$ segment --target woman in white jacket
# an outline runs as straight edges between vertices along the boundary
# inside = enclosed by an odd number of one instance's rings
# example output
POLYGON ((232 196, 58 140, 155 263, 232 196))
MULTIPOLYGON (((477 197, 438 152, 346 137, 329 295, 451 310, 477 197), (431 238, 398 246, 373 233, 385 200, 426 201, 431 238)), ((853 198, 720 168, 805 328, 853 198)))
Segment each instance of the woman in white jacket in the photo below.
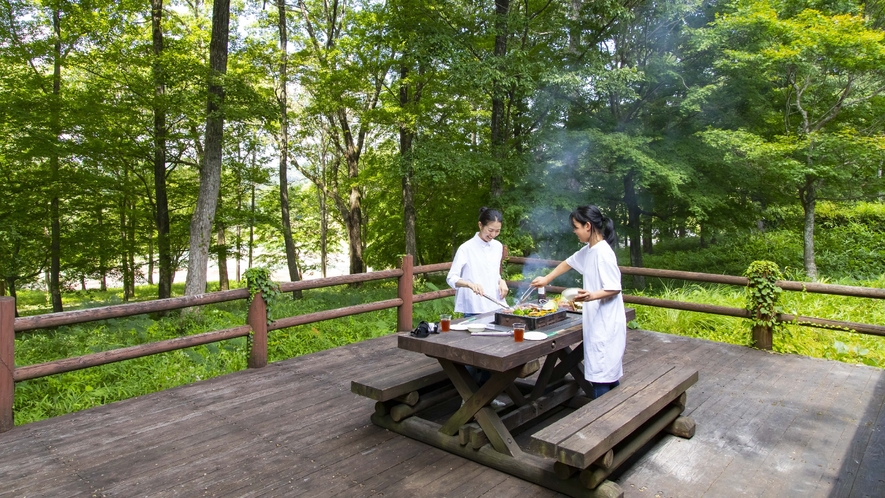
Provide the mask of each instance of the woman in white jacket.
MULTIPOLYGON (((462 313, 466 317, 493 311, 502 308, 491 301, 483 297, 483 293, 499 300, 503 299, 509 291, 505 281, 501 277, 500 271, 503 255, 503 245, 495 239, 500 233, 502 225, 502 215, 498 210, 481 207, 479 215, 478 226, 479 230, 471 239, 465 242, 458 248, 446 280, 449 286, 457 290, 454 311, 462 313)), ((492 376, 489 371, 467 365, 467 370, 480 386, 492 376)), ((501 401, 493 400, 492 407, 502 406, 501 401)))
POLYGON ((499 300, 503 299, 509 291, 505 281, 501 278, 500 269, 503 256, 503 245, 495 239, 500 233, 502 225, 502 215, 498 210, 482 207, 480 211, 478 223, 479 231, 469 240, 465 242, 458 248, 446 280, 449 286, 457 290, 454 310, 468 316, 494 311, 501 307, 481 296, 485 294, 499 300))

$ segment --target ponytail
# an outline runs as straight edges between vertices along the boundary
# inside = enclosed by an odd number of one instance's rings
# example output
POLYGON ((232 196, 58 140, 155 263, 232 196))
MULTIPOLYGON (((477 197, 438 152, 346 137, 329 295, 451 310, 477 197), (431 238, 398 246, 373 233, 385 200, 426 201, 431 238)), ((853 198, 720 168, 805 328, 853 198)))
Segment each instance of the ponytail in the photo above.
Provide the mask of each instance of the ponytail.
POLYGON ((603 215, 597 206, 592 205, 580 206, 573 211, 570 215, 570 222, 575 221, 583 225, 589 223, 598 231, 602 234, 605 241, 614 248, 617 243, 617 235, 614 229, 614 224, 612 219, 603 215))

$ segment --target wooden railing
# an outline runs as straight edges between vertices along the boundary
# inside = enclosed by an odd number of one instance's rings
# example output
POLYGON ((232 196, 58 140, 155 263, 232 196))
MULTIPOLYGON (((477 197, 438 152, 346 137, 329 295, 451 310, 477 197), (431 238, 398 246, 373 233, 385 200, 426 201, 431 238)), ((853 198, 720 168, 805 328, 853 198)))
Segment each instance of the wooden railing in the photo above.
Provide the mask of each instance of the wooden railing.
MULTIPOLYGON (((246 325, 189 336, 20 367, 14 367, 14 333, 82 323, 247 299, 249 290, 241 289, 138 303, 133 303, 27 317, 15 317, 15 303, 12 297, 0 297, 0 433, 13 429, 13 404, 15 383, 50 375, 246 336, 252 333, 252 345, 247 364, 250 369, 267 366, 267 334, 271 331, 379 310, 397 307, 397 331, 412 329, 413 304, 453 296, 454 288, 413 295, 414 275, 446 271, 451 267, 451 262, 413 267, 412 256, 405 256, 399 269, 279 284, 281 292, 288 292, 395 278, 399 280, 397 298, 277 319, 268 326, 266 318, 266 304, 258 294, 249 306, 246 325)), ((657 277, 746 286, 748 281, 745 277, 627 267, 620 267, 623 274, 657 277)), ((749 312, 744 309, 625 295, 624 300, 628 303, 749 318, 749 312)), ((783 281, 776 284, 787 290, 885 299, 885 290, 833 285, 783 281)), ((780 321, 827 328, 850 329, 861 333, 885 336, 885 327, 782 314, 777 317, 780 321)), ((508 257, 507 262, 517 264, 533 263, 553 267, 561 261, 508 257)), ((757 339, 757 346, 765 347, 765 337, 757 339)), ((551 286, 550 292, 561 292, 563 287, 551 286)), ((513 288, 520 282, 507 282, 513 288)))
MULTIPOLYGON (((749 281, 747 277, 620 266, 621 274, 671 279, 676 279, 746 287, 749 281)), ((752 318, 747 309, 697 303, 693 303, 624 294, 625 303, 635 304, 745 318, 752 318)), ((776 281, 776 285, 784 290, 866 298, 885 299, 885 289, 790 281, 776 281)), ((837 330, 846 330, 869 335, 885 336, 885 326, 825 319, 782 313, 775 318, 779 322, 837 330)), ((754 333, 754 341, 759 349, 772 349, 772 328, 755 328, 754 333)), ((552 267, 558 265, 561 261, 510 257, 507 261, 514 264, 530 264, 552 267)), ((549 287, 552 292, 561 292, 563 287, 549 287)))
POLYGON ((14 333, 82 323, 247 299, 249 295, 248 288, 138 303, 133 303, 27 317, 15 317, 15 300, 10 297, 0 297, 0 432, 8 431, 14 426, 13 407, 15 383, 46 376, 246 336, 252 333, 252 344, 247 364, 249 368, 260 368, 267 365, 267 333, 271 331, 379 310, 398 307, 397 330, 411 330, 413 303, 454 296, 454 289, 449 289, 413 295, 413 279, 415 275, 449 270, 451 263, 417 266, 413 266, 411 256, 405 256, 399 269, 295 282, 280 283, 280 291, 288 292, 395 278, 399 280, 397 298, 277 319, 268 326, 266 316, 266 302, 257 294, 249 306, 246 325, 210 332, 20 367, 14 367, 14 333))

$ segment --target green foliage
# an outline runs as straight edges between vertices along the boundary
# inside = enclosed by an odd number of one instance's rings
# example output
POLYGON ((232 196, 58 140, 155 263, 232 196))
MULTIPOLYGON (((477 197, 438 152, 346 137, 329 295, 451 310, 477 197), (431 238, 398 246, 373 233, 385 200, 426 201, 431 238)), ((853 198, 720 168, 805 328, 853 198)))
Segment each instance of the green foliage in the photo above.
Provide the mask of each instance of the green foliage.
MULTIPOLYGON (((784 323, 773 337, 773 350, 780 353, 796 354, 885 368, 885 338, 843 331, 836 331, 784 323)), ((636 326, 643 329, 752 347, 752 337, 748 330, 745 319, 702 313, 636 305, 636 326)), ((885 323, 885 306, 877 299, 831 296, 801 292, 783 292, 780 301, 784 311, 793 314, 872 324, 885 323)), ((665 299, 733 307, 739 307, 746 302, 746 292, 734 286, 691 284, 679 287, 652 285, 642 291, 630 292, 635 294, 665 299)), ((854 283, 858 285, 879 288, 885 287, 885 275, 876 280, 854 283)))
MULTIPOLYGON (((16 424, 23 424, 193 382, 246 368, 246 359, 242 353, 245 346, 244 337, 226 341, 25 381, 16 384, 14 407, 16 424)), ((63 327, 50 331, 36 331, 17 334, 15 345, 16 366, 22 366, 180 337, 183 329, 188 335, 226 328, 242 321, 242 308, 234 312, 216 307, 205 307, 198 320, 188 316, 171 315, 158 321, 142 316, 63 327)))
POLYGON ((279 284, 270 279, 271 273, 269 269, 265 267, 253 267, 246 270, 243 275, 247 282, 247 286, 249 290, 249 297, 247 304, 251 303, 255 296, 260 293, 266 305, 267 317, 267 325, 273 323, 272 316, 273 312, 273 308, 278 301, 281 295, 279 284))
POLYGON ((744 274, 748 279, 746 308, 751 314, 750 320, 753 327, 767 327, 773 329, 778 326, 777 315, 781 310, 778 302, 782 289, 775 285, 776 281, 784 279, 776 263, 769 261, 753 261, 744 274))
MULTIPOLYGON (((697 237, 669 238, 656 244, 653 254, 643 256, 645 267, 737 275, 744 273, 748 261, 765 260, 777 262, 782 268, 786 278, 790 280, 804 280, 801 231, 802 219, 801 209, 795 208, 767 209, 762 218, 766 231, 734 230, 719 232, 706 248, 702 248, 697 237)), ((822 275, 847 282, 875 279, 885 273, 885 232, 883 234, 885 203, 862 203, 854 204, 821 202, 816 220, 815 245, 819 269, 822 275)))
MULTIPOLYGON (((246 369, 247 337, 220 342, 17 383, 15 397, 15 424, 23 424, 246 369)), ((60 328, 56 330, 18 333, 15 341, 16 365, 23 366, 228 328, 242 322, 248 308, 244 300, 202 307, 200 313, 173 313, 155 320, 145 316, 109 320, 60 328)), ((395 333, 396 308, 269 332, 269 361, 276 361, 395 333)), ((289 294, 278 297, 271 319, 394 298, 396 294, 396 281, 367 283, 358 289, 343 286, 305 291, 303 299, 293 300, 289 294)), ((437 321, 440 313, 451 313, 454 305, 453 297, 415 304, 414 321, 437 321)), ((30 291, 23 293, 25 301, 41 306, 38 312, 46 312, 47 300, 45 293, 30 291)), ((89 306, 111 304, 99 301, 102 297, 119 295, 119 289, 107 294, 95 292, 82 302, 89 306)), ((439 290, 438 285, 418 279, 415 285, 415 293, 439 290)), ((147 290, 139 289, 138 294, 147 295, 147 290)))

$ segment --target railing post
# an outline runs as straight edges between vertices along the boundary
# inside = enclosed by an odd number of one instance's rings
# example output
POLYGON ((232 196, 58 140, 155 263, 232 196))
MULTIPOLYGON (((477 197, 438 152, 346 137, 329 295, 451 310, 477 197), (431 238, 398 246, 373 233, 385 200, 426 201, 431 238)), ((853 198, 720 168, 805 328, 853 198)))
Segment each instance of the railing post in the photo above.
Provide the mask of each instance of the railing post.
POLYGON ((13 406, 14 400, 14 348, 15 332, 14 328, 15 322, 15 299, 11 297, 0 297, 0 433, 11 430, 14 426, 13 406))
POLYGON ((401 268, 403 272, 398 281, 398 298, 403 299, 403 304, 398 308, 397 323, 397 331, 410 331, 413 327, 413 281, 413 255, 405 254, 402 259, 401 268))
POLYGON ((261 368, 267 366, 268 351, 267 328, 267 310, 266 303, 260 293, 256 293, 250 304, 248 312, 248 323, 252 330, 252 341, 248 363, 248 368, 261 368))
POLYGON ((759 325, 752 326, 752 334, 755 347, 762 350, 773 350, 772 339, 772 328, 767 326, 759 325))

